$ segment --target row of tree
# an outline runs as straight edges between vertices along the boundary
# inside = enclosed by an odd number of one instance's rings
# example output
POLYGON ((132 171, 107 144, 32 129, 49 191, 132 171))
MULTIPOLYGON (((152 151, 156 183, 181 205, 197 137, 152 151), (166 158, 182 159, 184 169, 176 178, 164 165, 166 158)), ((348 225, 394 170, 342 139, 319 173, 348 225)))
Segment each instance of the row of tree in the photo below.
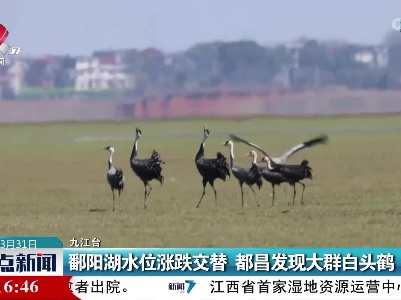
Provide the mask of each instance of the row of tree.
POLYGON ((131 50, 126 57, 129 72, 134 73, 138 79, 139 84, 133 93, 141 94, 148 90, 176 90, 200 88, 239 87, 249 88, 256 87, 274 88, 283 87, 287 88, 320 87, 330 85, 343 85, 353 88, 364 88, 397 89, 401 88, 400 80, 401 70, 401 35, 395 31, 388 34, 381 46, 364 46, 345 43, 322 43, 313 39, 307 40, 301 40, 296 44, 291 44, 268 47, 260 45, 253 41, 219 42, 200 44, 193 47, 184 52, 167 56, 161 55, 149 55, 145 52, 131 50))
MULTIPOLYGON (((248 89, 255 88, 288 88, 321 87, 329 85, 343 85, 354 88, 400 89, 401 85, 400 80, 401 70, 401 34, 394 31, 386 36, 381 46, 363 46, 345 43, 324 43, 311 39, 303 39, 294 44, 286 44, 269 47, 263 46, 253 41, 217 42, 198 44, 184 52, 172 54, 165 54, 155 49, 148 49, 141 51, 133 49, 126 52, 124 62, 127 72, 133 74, 136 79, 136 86, 134 90, 128 91, 128 94, 141 95, 152 91, 167 92, 199 89, 240 88, 248 89)), ((74 86, 74 76, 75 58, 67 57, 55 62, 43 60, 32 60, 25 75, 25 85, 33 87, 43 85, 58 88, 70 87, 74 86)))

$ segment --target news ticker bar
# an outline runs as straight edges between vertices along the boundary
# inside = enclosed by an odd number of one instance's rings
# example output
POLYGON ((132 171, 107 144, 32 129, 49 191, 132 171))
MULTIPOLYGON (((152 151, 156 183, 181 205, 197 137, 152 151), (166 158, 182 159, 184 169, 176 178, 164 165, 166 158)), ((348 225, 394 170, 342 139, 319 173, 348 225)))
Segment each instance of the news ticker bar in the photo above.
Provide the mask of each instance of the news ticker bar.
POLYGON ((401 269, 400 265, 401 253, 393 249, 247 249, 106 249, 73 249, 51 248, 39 248, 35 249, 0 249, 0 276, 39 275, 64 276, 127 276, 212 276, 314 276, 401 276, 401 269))
POLYGON ((268 248, 264 249, 250 248, 176 248, 165 249, 145 248, 90 248, 100 246, 100 239, 72 239, 72 245, 76 248, 64 248, 62 243, 57 237, 0 237, 0 299, 68 299, 161 299, 209 299, 267 299, 309 299, 401 299, 401 248, 321 248, 312 249, 268 248))
POLYGON ((103 299, 111 300, 115 299, 168 300, 191 299, 195 300, 252 299, 295 299, 299 300, 306 299, 361 300, 371 299, 392 300, 401 298, 401 276, 388 277, 384 276, 377 277, 355 276, 327 276, 311 277, 289 276, 284 278, 279 276, 268 277, 246 276, 204 276, 198 277, 194 276, 184 278, 176 276, 154 277, 92 277, 86 276, 80 277, 58 276, 16 276, 14 277, 0 277, 0 299, 103 299))
POLYGON ((73 293, 81 299, 130 299, 153 300, 175 300, 180 299, 209 300, 236 299, 240 300, 255 299, 309 299, 333 299, 338 300, 345 299, 349 300, 358 299, 401 299, 401 277, 377 277, 373 278, 361 277, 335 277, 331 276, 323 277, 304 277, 296 276, 284 277, 232 276, 216 277, 212 276, 188 277, 167 276, 164 277, 73 277, 71 281, 73 293), (188 289, 192 283, 192 290, 188 289))

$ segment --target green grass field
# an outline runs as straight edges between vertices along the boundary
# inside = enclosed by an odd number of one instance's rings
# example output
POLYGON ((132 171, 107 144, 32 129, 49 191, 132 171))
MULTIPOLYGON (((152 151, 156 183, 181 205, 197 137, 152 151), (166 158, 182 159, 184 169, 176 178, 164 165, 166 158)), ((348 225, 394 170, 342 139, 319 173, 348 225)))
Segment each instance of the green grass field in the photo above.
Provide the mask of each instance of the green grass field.
MULTIPOLYGON (((2 174, 0 212, 2 235, 50 235, 60 237, 68 248, 71 237, 101 238, 103 247, 401 247, 398 236, 401 225, 401 145, 399 117, 284 119, 278 118, 261 118, 237 120, 196 120, 108 123, 77 123, 1 126, 0 134, 2 174), (219 207, 215 206, 213 193, 210 187, 199 209, 195 208, 202 191, 201 178, 195 167, 194 158, 199 146, 205 121, 212 133, 206 144, 206 157, 214 157, 218 150, 228 156, 228 149, 217 144, 227 141, 229 132, 233 132, 260 145, 274 156, 278 156, 291 147, 321 132, 328 132, 330 139, 329 144, 302 151, 293 156, 289 163, 299 163, 306 157, 314 171, 314 180, 306 181, 305 204, 301 207, 298 195, 294 207, 288 207, 293 191, 286 185, 287 199, 281 187, 277 187, 275 207, 271 207, 271 185, 265 182, 257 197, 262 206, 257 208, 251 191, 245 186, 245 208, 241 207, 239 186, 234 176, 226 182, 216 181, 219 207), (162 187, 157 181, 151 184, 153 188, 147 210, 143 209, 143 185, 130 169, 129 162, 135 126, 139 126, 143 132, 138 151, 140 158, 148 157, 153 149, 158 150, 165 162, 163 173, 166 181, 162 187), (120 200, 122 211, 112 211, 111 194, 106 179, 108 153, 101 149, 109 145, 115 146, 114 164, 124 169, 127 189, 120 200)), ((251 165, 250 158, 243 156, 251 149, 243 144, 235 144, 236 160, 243 165, 251 165)))

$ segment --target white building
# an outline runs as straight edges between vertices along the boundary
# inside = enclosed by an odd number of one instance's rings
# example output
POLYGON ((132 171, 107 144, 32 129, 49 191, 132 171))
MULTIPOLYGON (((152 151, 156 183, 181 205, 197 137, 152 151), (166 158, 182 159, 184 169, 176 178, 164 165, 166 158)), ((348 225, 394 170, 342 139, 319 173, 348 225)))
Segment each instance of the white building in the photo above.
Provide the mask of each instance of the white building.
POLYGON ((358 62, 365 64, 372 64, 374 61, 374 54, 373 52, 368 50, 363 50, 365 51, 361 51, 357 52, 354 56, 354 59, 358 62))
POLYGON ((75 90, 79 91, 98 90, 120 89, 133 88, 135 83, 133 78, 124 72, 123 64, 114 56, 104 56, 102 57, 94 57, 78 59, 75 66, 76 73, 75 90))
POLYGON ((375 48, 364 50, 362 50, 358 52, 354 55, 354 59, 358 62, 365 64, 371 67, 377 67, 382 68, 387 66, 388 62, 388 56, 387 49, 383 47, 375 47, 375 48))

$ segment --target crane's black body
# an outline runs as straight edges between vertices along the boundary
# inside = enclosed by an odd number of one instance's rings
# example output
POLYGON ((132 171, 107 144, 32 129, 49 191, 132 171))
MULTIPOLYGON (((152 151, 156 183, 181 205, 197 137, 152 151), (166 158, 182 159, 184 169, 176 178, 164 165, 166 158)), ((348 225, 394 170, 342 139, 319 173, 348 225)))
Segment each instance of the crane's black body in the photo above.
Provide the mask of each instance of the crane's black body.
POLYGON ((145 187, 144 200, 144 208, 146 208, 146 202, 151 192, 152 188, 149 184, 150 181, 155 180, 159 181, 162 186, 165 177, 161 174, 162 170, 161 164, 164 164, 165 162, 161 160, 158 152, 154 149, 150 158, 146 159, 137 159, 137 145, 138 141, 142 134, 141 130, 137 128, 136 131, 136 137, 130 158, 130 166, 133 171, 140 179, 143 183, 145 187))
POLYGON ((113 172, 113 167, 108 169, 111 170, 113 173, 107 173, 107 180, 112 190, 112 191, 117 190, 119 194, 119 197, 122 192, 123 192, 125 184, 124 181, 124 177, 123 170, 120 168, 115 168, 115 171, 113 172))
POLYGON ((303 199, 305 188, 305 184, 301 182, 301 180, 308 179, 313 179, 312 173, 312 169, 309 165, 309 161, 303 160, 300 165, 290 165, 276 164, 269 159, 271 158, 267 158, 268 169, 273 172, 276 172, 282 175, 293 188, 293 207, 294 205, 296 193, 296 189, 295 184, 297 183, 303 186, 301 200, 301 204, 304 204, 303 199))
MULTIPOLYGON (((117 189, 118 193, 118 199, 119 201, 122 192, 123 192, 125 184, 123 171, 121 168, 117 168, 113 166, 112 161, 112 156, 114 152, 114 148, 110 146, 107 147, 103 149, 110 151, 110 157, 108 161, 108 171, 106 177, 111 189, 113 198, 113 212, 115 209, 115 192, 117 189)), ((120 206, 120 201, 119 203, 119 208, 120 206)))
POLYGON ((259 189, 260 190, 263 185, 263 183, 261 175, 259 171, 259 167, 257 165, 253 164, 252 164, 251 168, 247 169, 248 168, 241 167, 236 165, 232 168, 232 172, 237 179, 239 183, 241 190, 241 201, 242 207, 244 206, 243 189, 243 185, 244 183, 249 186, 253 193, 258 207, 260 206, 256 198, 255 190, 253 189, 253 185, 256 185, 259 189))
POLYGON ((269 170, 266 166, 259 166, 259 172, 264 180, 265 180, 271 184, 272 188, 272 206, 274 205, 275 195, 275 187, 276 185, 281 186, 282 183, 286 183, 289 181, 281 174, 276 172, 270 171, 269 170))
POLYGON ((253 185, 257 185, 259 189, 260 190, 263 185, 262 177, 259 171, 258 165, 252 164, 251 168, 249 168, 247 173, 245 177, 244 175, 244 183, 252 187, 253 185))
POLYGON ((202 177, 203 192, 201 197, 196 207, 198 208, 205 194, 205 189, 208 182, 213 189, 215 197, 216 205, 217 207, 217 192, 214 186, 214 181, 218 178, 225 181, 227 177, 230 177, 229 167, 226 161, 226 157, 222 153, 218 152, 216 158, 210 159, 204 157, 204 145, 207 138, 209 134, 209 130, 205 126, 204 133, 204 137, 199 149, 195 157, 195 163, 198 171, 202 177))

